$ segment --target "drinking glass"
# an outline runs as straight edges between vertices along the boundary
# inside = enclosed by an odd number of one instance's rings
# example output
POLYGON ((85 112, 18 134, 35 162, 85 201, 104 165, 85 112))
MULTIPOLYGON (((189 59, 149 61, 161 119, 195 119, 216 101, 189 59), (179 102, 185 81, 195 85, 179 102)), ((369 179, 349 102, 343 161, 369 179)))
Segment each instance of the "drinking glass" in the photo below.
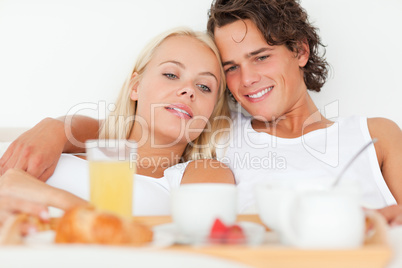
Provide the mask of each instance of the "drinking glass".
POLYGON ((134 141, 120 140, 109 139, 111 140, 87 140, 86 145, 87 158, 89 165, 90 187, 90 202, 99 209, 115 213, 121 216, 128 217, 132 217, 134 175, 136 170, 136 161, 137 146, 134 141))

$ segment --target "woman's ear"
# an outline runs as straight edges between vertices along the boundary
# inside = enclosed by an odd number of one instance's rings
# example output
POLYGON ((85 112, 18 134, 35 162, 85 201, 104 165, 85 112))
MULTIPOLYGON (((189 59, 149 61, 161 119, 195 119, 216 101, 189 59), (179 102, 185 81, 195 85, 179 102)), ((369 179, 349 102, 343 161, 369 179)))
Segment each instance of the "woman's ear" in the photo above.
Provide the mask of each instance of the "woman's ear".
MULTIPOLYGON (((131 100, 136 101, 138 100, 138 91, 139 81, 136 81, 132 87, 131 90, 130 96, 131 100)), ((134 72, 131 78, 131 81, 130 85, 133 82, 138 75, 138 73, 136 72, 134 72)))
POLYGON ((298 56, 299 66, 302 68, 306 65, 309 59, 310 51, 309 46, 307 42, 307 41, 305 42, 300 42, 299 45, 298 52, 298 56))

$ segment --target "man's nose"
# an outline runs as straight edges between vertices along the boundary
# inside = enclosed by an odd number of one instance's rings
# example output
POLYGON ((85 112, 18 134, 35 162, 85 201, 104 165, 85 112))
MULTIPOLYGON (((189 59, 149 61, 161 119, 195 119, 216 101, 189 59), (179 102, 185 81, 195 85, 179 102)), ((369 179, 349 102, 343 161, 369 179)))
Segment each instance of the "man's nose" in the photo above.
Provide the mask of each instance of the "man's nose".
POLYGON ((260 74, 251 66, 244 66, 241 70, 241 74, 242 82, 244 87, 248 87, 252 86, 255 83, 260 81, 260 74))

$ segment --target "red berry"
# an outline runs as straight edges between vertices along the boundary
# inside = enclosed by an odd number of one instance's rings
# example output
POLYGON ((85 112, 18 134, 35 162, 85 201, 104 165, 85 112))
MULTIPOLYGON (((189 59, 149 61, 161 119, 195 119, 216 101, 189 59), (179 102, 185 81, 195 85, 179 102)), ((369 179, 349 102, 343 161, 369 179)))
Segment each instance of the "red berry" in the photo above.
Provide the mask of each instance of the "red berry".
POLYGON ((224 241, 221 241, 224 239, 228 230, 228 228, 221 220, 217 218, 212 226, 209 238, 214 241, 211 242, 215 242, 219 243, 224 241))

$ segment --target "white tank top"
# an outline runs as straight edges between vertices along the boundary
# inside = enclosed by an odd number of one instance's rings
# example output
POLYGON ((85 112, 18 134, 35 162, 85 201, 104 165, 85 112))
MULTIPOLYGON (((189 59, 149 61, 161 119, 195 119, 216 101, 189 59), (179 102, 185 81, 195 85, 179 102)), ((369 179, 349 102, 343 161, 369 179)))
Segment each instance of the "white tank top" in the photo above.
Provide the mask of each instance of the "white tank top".
MULTIPOLYGON (((240 113, 235 113, 232 131, 230 137, 226 141, 226 145, 221 147, 217 152, 219 160, 227 164, 233 171, 238 188, 239 212, 255 212, 255 185, 270 179, 296 179, 336 177, 349 160, 356 154, 359 149, 371 139, 367 124, 367 118, 354 116, 355 117, 340 118, 327 128, 313 131, 297 138, 280 138, 264 133, 255 131, 251 125, 251 118, 245 116, 240 113)), ((387 186, 382 175, 377 159, 374 145, 371 145, 354 163, 343 176, 342 180, 352 180, 357 182, 361 189, 362 195, 362 205, 368 208, 379 208, 397 203, 387 186)))

